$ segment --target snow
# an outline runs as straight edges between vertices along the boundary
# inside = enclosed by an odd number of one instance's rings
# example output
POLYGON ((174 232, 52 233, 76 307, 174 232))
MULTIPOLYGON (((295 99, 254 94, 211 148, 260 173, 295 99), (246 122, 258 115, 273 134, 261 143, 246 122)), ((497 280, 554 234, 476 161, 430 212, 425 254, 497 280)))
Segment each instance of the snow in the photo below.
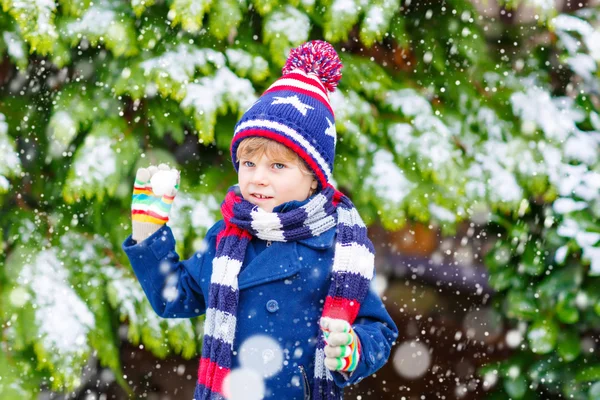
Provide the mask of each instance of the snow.
POLYGON ((177 182, 178 174, 178 170, 172 170, 166 171, 160 170, 153 175, 150 180, 153 193, 158 196, 169 195, 175 187, 177 182))
POLYGON ((557 34, 565 46, 568 52, 573 55, 578 51, 581 46, 581 42, 576 38, 566 32, 573 32, 578 34, 587 48, 587 51, 592 59, 596 61, 600 61, 600 32, 594 28, 591 24, 584 20, 575 16, 562 14, 553 19, 553 23, 557 31, 557 34))
POLYGON ((67 27, 71 35, 76 34, 90 34, 100 36, 106 33, 112 25, 114 25, 117 18, 116 13, 112 10, 99 7, 90 7, 83 15, 79 21, 73 22, 68 24, 67 27))
POLYGON ((266 335, 254 335, 245 340, 240 346, 238 352, 238 356, 239 364, 241 368, 253 370, 261 376, 265 378, 269 378, 273 377, 279 373, 283 367, 284 357, 283 349, 276 340, 266 335))
POLYGON ((428 162, 430 163, 433 170, 451 169, 450 164, 456 159, 460 159, 460 151, 451 141, 451 134, 449 128, 437 117, 430 115, 418 115, 414 120, 413 127, 418 131, 422 132, 420 136, 416 137, 414 140, 415 151, 428 162))
POLYGON ((68 272, 63 262, 58 259, 54 249, 41 251, 25 264, 17 280, 20 285, 28 287, 34 295, 36 320, 43 345, 49 354, 58 354, 62 357, 68 357, 81 352, 86 341, 88 331, 94 328, 95 322, 94 316, 77 294, 72 289, 68 279, 68 272))
POLYGON ((393 365, 397 373, 401 376, 408 379, 415 379, 419 378, 425 374, 429 368, 432 360, 431 359, 429 348, 424 343, 416 341, 407 341, 400 344, 395 350, 392 360, 393 365))
POLYGON ((577 131, 576 122, 580 122, 584 117, 583 113, 573 108, 573 100, 565 97, 551 98, 548 92, 536 87, 530 87, 524 92, 518 92, 513 94, 510 99, 514 113, 524 121, 530 121, 535 123, 545 134, 547 138, 560 142, 564 141, 570 133, 577 131))
POLYGON ((477 112, 477 120, 481 126, 485 128, 490 139, 502 140, 503 136, 503 130, 505 130, 503 123, 498 117, 495 111, 489 108, 485 107, 480 107, 477 112))
POLYGON ((0 177, 3 176, 5 180, 7 176, 16 174, 21 171, 20 159, 15 151, 15 147, 11 139, 8 135, 8 125, 5 121, 5 116, 0 112, 0 154, 3 154, 0 158, 0 177))
POLYGON ((579 230, 579 226, 577 222, 575 220, 568 218, 566 218, 562 221, 561 225, 558 226, 557 231, 557 235, 570 238, 574 237, 579 230))
POLYGON ((196 83, 189 84, 187 88, 187 93, 180 105, 184 109, 192 107, 198 115, 214 115, 218 109, 222 109, 227 103, 234 101, 238 103, 240 109, 246 109, 257 100, 252 84, 249 80, 238 77, 226 67, 221 67, 213 77, 203 77, 196 83))
POLYGON ((594 132, 574 132, 567 140, 564 146, 564 155, 570 160, 579 161, 586 164, 591 165, 595 164, 598 161, 599 143, 598 133, 594 132))
POLYGON ((209 63, 213 64, 216 68, 220 68, 225 65, 225 56, 221 53, 208 48, 204 49, 200 49, 184 44, 179 44, 175 50, 168 51, 157 57, 145 61, 140 64, 146 75, 156 70, 165 74, 172 80, 183 84, 191 81, 197 69, 204 67, 209 63))
POLYGON ((565 14, 561 14, 552 20, 552 22, 556 29, 566 31, 574 31, 578 33, 582 36, 590 35, 594 30, 592 26, 587 22, 581 19, 574 16, 565 14))
POLYGON ((600 247, 588 247, 583 249, 583 258, 590 262, 590 275, 596 276, 600 276, 600 247))
POLYGON ((566 259, 566 257, 568 253, 568 247, 569 246, 565 245, 557 249, 554 259, 558 264, 563 264, 566 259))
POLYGON ((489 200, 495 202, 515 203, 521 201, 523 194, 523 190, 518 183, 514 174, 501 166, 493 154, 476 153, 475 157, 477 164, 472 164, 468 170, 467 175, 470 179, 466 186, 469 197, 476 198, 483 197, 487 187, 489 200))
POLYGON ((0 193, 6 193, 8 190, 10 186, 10 184, 7 178, 1 175, 0 176, 0 193))
MULTIPOLYGON (((333 16, 337 16, 340 14, 354 14, 357 7, 356 1, 352 0, 335 0, 331 6, 331 11, 333 16)), ((341 16, 337 18, 342 18, 341 16)))
POLYGON ((274 36, 278 35, 286 37, 290 44, 295 45, 307 41, 311 25, 309 17, 298 9, 288 5, 283 11, 276 11, 271 14, 264 29, 274 36))
POLYGON ((557 187, 559 195, 566 197, 574 195, 586 201, 591 201, 596 198, 600 187, 600 174, 593 171, 589 171, 586 165, 574 165, 564 164, 554 158, 556 154, 560 155, 559 151, 554 152, 546 150, 544 154, 547 167, 547 171, 550 181, 557 187))
POLYGON ((18 1, 9 2, 10 8, 14 9, 13 13, 21 16, 21 18, 26 18, 30 17, 37 18, 35 27, 32 28, 36 35, 43 36, 47 36, 52 39, 58 37, 53 20, 56 9, 56 2, 53 0, 22 0, 18 1))
MULTIPOLYGON (((200 196, 194 196, 184 191, 179 191, 171 209, 168 224, 171 228, 174 236, 178 242, 185 240, 186 232, 190 227, 193 233, 207 232, 209 228, 213 226, 216 221, 215 215, 220 211, 220 204, 213 195, 204 194, 200 196)), ((205 251, 207 245, 201 237, 200 239, 194 242, 194 249, 201 252, 205 251)))
POLYGON ((76 160, 73 166, 76 176, 73 182, 74 186, 89 186, 97 184, 103 184, 108 177, 116 172, 117 168, 117 162, 115 153, 112 148, 113 140, 105 136, 87 135, 83 147, 76 160))
MULTIPOLYGON (((600 241, 600 233, 587 231, 581 227, 577 221, 566 217, 557 228, 557 232, 559 236, 575 239, 576 243, 583 251, 583 258, 590 262, 590 275, 600 275, 600 247, 595 247, 600 241)), ((560 255, 558 251, 554 258, 559 262, 559 257, 566 256, 567 249, 563 250, 560 249, 560 255)))
POLYGON ((365 28, 373 32, 383 32, 387 26, 383 7, 377 4, 373 4, 368 10, 364 20, 366 24, 365 28))
POLYGON ((429 204, 429 212, 430 210, 432 216, 438 220, 442 222, 455 222, 456 218, 455 213, 443 207, 433 204, 429 204))
POLYGON ((53 114, 49 122, 47 130, 50 141, 50 146, 49 151, 51 156, 54 158, 60 157, 65 150, 66 150, 73 139, 77 134, 78 124, 67 111, 59 110, 53 114))
POLYGON ((582 54, 580 53, 566 59, 567 63, 575 73, 587 80, 591 80, 595 78, 593 75, 597 69, 596 61, 588 54, 582 54))
POLYGON ((408 180, 404 175, 403 171, 396 165, 393 159, 393 155, 388 150, 380 149, 374 156, 374 163, 370 175, 365 178, 365 185, 372 188, 378 197, 392 204, 400 204, 416 185, 408 180))
POLYGON ((515 329, 511 330, 506 333, 506 343, 508 347, 512 348, 516 348, 520 345, 523 340, 523 336, 522 334, 519 330, 515 329))
POLYGON ((587 203, 583 202, 576 201, 570 198, 558 198, 553 204, 553 210, 559 214, 566 214, 574 211, 578 211, 587 208, 587 203))
POLYGON ((372 118, 372 113, 371 104, 360 97, 356 92, 349 90, 345 96, 340 89, 329 94, 330 100, 332 107, 335 112, 336 121, 336 125, 341 125, 350 133, 358 135, 360 140, 360 138, 364 137, 364 131, 354 121, 357 116, 365 117, 365 119, 372 118))
POLYGON ((220 205, 214 196, 204 196, 204 198, 193 207, 191 217, 191 221, 193 229, 204 228, 208 229, 216 222, 214 216, 215 210, 220 210, 220 205))
POLYGON ((140 284, 134 279, 125 275, 123 271, 110 265, 102 269, 102 272, 107 278, 109 288, 113 291, 118 302, 119 312, 120 315, 126 315, 131 323, 137 325, 142 321, 145 316, 139 314, 137 310, 137 304, 141 303, 145 301, 145 295, 141 288, 140 284))
POLYGON ((13 32, 5 31, 3 35, 4 42, 6 43, 9 56, 15 59, 20 60, 26 58, 27 56, 25 49, 25 45, 18 35, 13 32))
POLYGON ((386 94, 385 100, 385 104, 389 105, 394 111, 401 110, 405 116, 428 115, 432 114, 432 109, 429 102, 412 89, 400 89, 402 90, 391 91, 386 94))
POLYGON ((225 394, 225 398, 231 400, 259 400, 263 399, 266 391, 264 380, 257 372, 251 369, 243 368, 234 368, 225 378, 223 381, 223 393, 225 394))
POLYGON ((530 0, 531 1, 529 3, 533 6, 537 8, 541 11, 546 14, 548 14, 552 11, 555 10, 555 4, 554 0, 530 0))
POLYGON ((600 240, 600 233, 594 232, 582 231, 578 231, 575 235, 575 239, 578 245, 583 249, 585 249, 594 245, 600 240))
POLYGON ((388 128, 388 134, 392 140, 394 144, 396 153, 403 156, 410 146, 411 142, 414 140, 413 135, 414 130, 411 124, 405 123, 397 123, 391 124, 388 128))
POLYGON ((253 64, 253 57, 245 51, 237 49, 226 49, 226 56, 230 64, 234 64, 241 69, 250 69, 253 64))

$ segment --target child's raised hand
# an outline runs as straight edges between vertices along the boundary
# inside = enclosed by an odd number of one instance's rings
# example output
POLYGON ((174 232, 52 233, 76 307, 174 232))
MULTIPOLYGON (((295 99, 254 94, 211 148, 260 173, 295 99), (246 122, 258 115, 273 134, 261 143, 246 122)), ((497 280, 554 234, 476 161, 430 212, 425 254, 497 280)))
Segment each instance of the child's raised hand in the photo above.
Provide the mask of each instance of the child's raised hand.
POLYGON ((162 226, 168 222, 168 218, 171 207, 179 187, 180 179, 180 173, 174 168, 172 169, 165 164, 161 164, 157 167, 152 165, 147 168, 140 168, 137 172, 133 190, 132 201, 132 239, 138 242, 142 241, 155 232, 162 226))
POLYGON ((352 372, 356 369, 360 356, 360 340, 348 322, 340 319, 334 319, 323 317, 320 321, 321 328, 324 333, 326 344, 324 349, 325 355, 325 365, 329 370, 334 371, 352 372))

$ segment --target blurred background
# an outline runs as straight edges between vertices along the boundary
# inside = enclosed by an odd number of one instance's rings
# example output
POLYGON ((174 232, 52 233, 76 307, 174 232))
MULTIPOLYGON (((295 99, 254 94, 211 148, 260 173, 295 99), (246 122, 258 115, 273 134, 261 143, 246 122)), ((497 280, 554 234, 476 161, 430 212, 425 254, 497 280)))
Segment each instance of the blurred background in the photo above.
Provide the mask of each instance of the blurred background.
POLYGON ((377 277, 373 284, 401 331, 387 366, 346 392, 347 399, 600 399, 600 79, 600 3, 595 0, 468 1, 464 0, 120 0, 0 0, 0 399, 175 399, 192 397, 202 336, 202 319, 160 320, 150 307, 120 245, 130 233, 130 198, 136 168, 163 161, 183 171, 181 186, 170 221, 181 257, 188 258, 201 248, 204 233, 219 217, 219 206, 228 187, 237 181, 228 152, 236 120, 279 75, 290 48, 314 38, 332 42, 345 65, 338 90, 331 95, 338 137, 334 177, 337 187, 350 197, 366 221, 376 249, 377 277))

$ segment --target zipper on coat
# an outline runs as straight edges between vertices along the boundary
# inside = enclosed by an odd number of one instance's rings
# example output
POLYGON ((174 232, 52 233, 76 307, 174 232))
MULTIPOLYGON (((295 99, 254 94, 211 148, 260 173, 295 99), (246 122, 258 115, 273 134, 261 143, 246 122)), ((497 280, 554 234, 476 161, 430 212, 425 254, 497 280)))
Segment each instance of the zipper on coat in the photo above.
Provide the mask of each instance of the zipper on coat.
POLYGON ((267 240, 266 247, 270 247, 272 245, 272 241, 269 240, 268 242, 267 240))
POLYGON ((297 367, 300 369, 303 379, 304 395, 304 400, 311 400, 310 386, 308 378, 306 373, 304 367, 300 365, 300 366, 297 367))

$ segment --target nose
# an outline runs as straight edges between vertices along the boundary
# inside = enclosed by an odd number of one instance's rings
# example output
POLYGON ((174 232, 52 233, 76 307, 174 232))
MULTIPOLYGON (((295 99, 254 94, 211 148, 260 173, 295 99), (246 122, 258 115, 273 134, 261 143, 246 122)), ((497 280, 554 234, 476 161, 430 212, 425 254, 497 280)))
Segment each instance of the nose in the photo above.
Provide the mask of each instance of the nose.
POLYGON ((253 178, 252 180, 254 184, 260 185, 264 186, 268 184, 268 173, 267 169, 262 166, 257 166, 252 177, 253 178))

